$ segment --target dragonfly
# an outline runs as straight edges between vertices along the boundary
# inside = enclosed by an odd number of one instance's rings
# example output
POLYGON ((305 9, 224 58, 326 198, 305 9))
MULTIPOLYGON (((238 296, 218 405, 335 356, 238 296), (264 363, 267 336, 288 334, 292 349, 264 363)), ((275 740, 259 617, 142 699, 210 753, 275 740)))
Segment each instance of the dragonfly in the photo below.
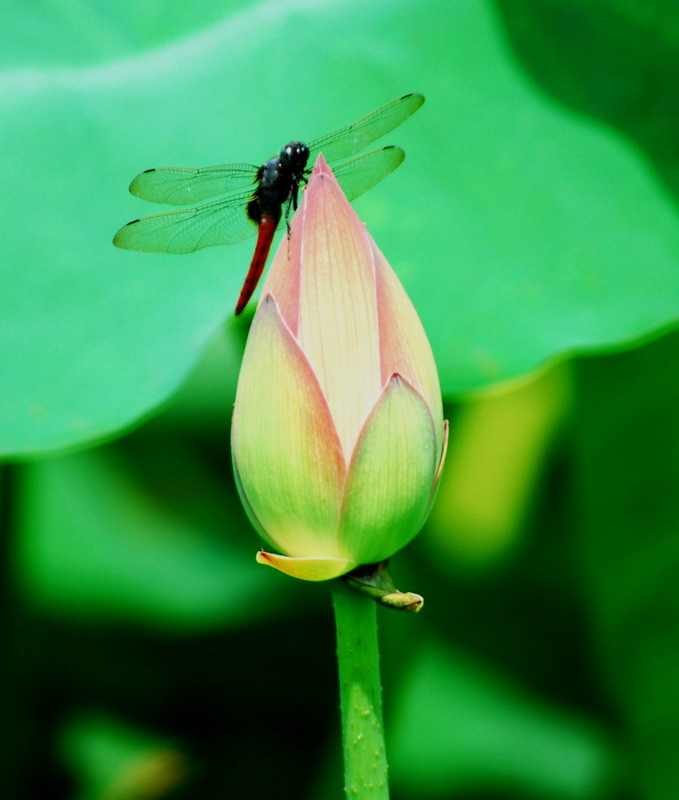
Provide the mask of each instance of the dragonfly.
POLYGON ((197 168, 177 167, 162 167, 145 170, 134 178, 128 188, 132 194, 150 202, 190 207, 161 212, 133 220, 119 229, 113 239, 113 245, 127 250, 184 254, 210 246, 235 243, 258 233, 254 254, 235 309, 235 315, 241 314, 252 296, 264 269, 275 233, 284 219, 289 231, 289 216, 297 207, 300 188, 306 183, 311 170, 307 165, 321 152, 329 163, 342 161, 332 169, 348 200, 352 200, 378 183, 397 168, 405 157, 404 150, 394 146, 385 146, 360 155, 354 155, 405 121, 425 102, 421 94, 409 93, 391 102, 353 123, 309 142, 293 141, 285 145, 278 154, 261 165, 234 163, 197 168))

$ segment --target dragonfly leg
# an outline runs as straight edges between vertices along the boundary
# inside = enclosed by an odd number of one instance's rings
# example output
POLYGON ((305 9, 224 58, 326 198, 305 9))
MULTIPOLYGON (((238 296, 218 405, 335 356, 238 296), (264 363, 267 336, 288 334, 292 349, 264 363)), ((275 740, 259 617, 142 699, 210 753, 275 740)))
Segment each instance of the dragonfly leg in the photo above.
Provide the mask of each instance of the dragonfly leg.
POLYGON ((296 212, 298 205, 298 196, 300 183, 296 181, 293 185, 292 192, 291 191, 292 197, 293 208, 296 212))
POLYGON ((285 219, 288 239, 290 236, 290 222, 291 206, 295 212, 297 209, 297 204, 298 186, 295 184, 291 189, 286 202, 285 209, 285 219))

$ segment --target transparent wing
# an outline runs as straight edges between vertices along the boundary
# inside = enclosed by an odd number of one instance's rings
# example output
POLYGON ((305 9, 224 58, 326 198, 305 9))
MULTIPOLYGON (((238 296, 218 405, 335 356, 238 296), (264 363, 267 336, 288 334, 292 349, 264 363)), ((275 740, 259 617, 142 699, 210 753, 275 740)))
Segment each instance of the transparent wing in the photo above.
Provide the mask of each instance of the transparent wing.
POLYGON ((134 195, 148 201, 173 205, 187 205, 254 184, 258 167, 248 164, 225 164, 201 168, 163 167, 146 170, 135 177, 130 184, 129 191, 134 195))
POLYGON ((388 146, 367 153, 342 163, 333 169, 334 174, 348 199, 352 200, 360 195, 382 180, 399 166, 405 158, 405 153, 400 147, 388 146))
POLYGON ((249 192, 222 200, 187 209, 169 211, 144 217, 130 222, 118 230, 113 239, 113 245, 124 249, 149 252, 186 253, 214 245, 228 244, 240 241, 254 234, 258 228, 246 216, 246 205, 251 196, 249 192))
POLYGON ((354 123, 317 139, 309 143, 311 165, 315 160, 320 151, 329 162, 347 157, 364 148, 402 123, 424 103, 424 97, 420 94, 408 94, 376 110, 354 123))

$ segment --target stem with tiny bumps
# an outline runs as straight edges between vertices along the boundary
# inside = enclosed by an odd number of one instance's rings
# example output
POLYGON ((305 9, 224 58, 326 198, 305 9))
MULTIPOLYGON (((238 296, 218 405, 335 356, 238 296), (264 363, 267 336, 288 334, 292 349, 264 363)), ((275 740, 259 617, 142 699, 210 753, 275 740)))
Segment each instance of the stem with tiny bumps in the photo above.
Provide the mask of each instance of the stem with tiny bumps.
POLYGON ((345 795, 350 800, 388 800, 389 794, 382 714, 377 631, 376 602, 365 595, 355 592, 342 581, 336 581, 333 587, 333 601, 337 632, 337 648, 339 672, 345 785, 345 795))

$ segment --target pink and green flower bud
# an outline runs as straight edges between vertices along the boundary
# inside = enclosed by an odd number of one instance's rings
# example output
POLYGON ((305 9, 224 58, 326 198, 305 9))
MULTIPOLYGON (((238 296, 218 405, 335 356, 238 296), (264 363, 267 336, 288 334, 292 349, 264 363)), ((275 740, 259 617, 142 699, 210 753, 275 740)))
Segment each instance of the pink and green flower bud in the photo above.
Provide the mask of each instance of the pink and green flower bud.
POLYGON ((271 266, 251 328, 240 373, 232 427, 232 448, 235 474, 242 500, 255 527, 277 553, 258 553, 258 560, 304 580, 323 580, 337 577, 361 565, 383 561, 407 544, 418 533, 430 510, 444 457, 447 435, 435 362, 422 325, 400 282, 349 204, 323 158, 319 157, 288 237, 283 239, 271 266))

